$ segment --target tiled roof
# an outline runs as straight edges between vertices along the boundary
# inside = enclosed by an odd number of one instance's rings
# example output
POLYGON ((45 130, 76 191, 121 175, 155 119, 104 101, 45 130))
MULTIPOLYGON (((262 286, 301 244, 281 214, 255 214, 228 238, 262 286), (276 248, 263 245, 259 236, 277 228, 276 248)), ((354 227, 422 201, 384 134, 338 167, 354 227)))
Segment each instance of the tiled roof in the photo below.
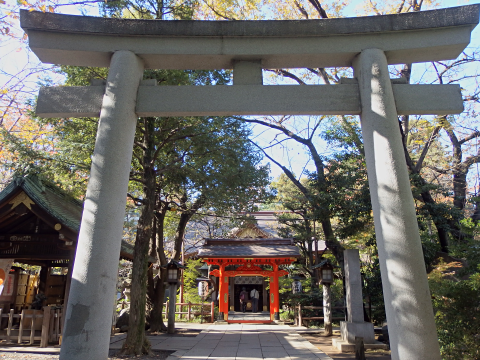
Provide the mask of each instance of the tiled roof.
POLYGON ((83 209, 83 203, 65 192, 55 185, 49 182, 40 179, 36 176, 31 175, 24 177, 16 177, 0 194, 0 203, 5 199, 18 190, 21 189, 39 206, 57 220, 63 225, 78 233, 83 209))
MULTIPOLYGON (((0 192, 0 203, 7 199, 13 194, 21 189, 30 197, 35 204, 39 206, 64 226, 78 234, 80 226, 83 209, 83 202, 75 198, 51 182, 41 179, 37 176, 33 175, 29 175, 24 177, 16 177, 13 181, 8 184, 4 190, 0 192)), ((123 240, 122 239, 121 254, 127 258, 133 259, 133 253, 134 247, 123 240)))
POLYGON ((292 239, 285 239, 273 238, 271 239, 206 239, 204 246, 200 249, 198 257, 203 258, 228 258, 243 257, 262 258, 285 257, 300 257, 299 249, 294 245, 292 239))

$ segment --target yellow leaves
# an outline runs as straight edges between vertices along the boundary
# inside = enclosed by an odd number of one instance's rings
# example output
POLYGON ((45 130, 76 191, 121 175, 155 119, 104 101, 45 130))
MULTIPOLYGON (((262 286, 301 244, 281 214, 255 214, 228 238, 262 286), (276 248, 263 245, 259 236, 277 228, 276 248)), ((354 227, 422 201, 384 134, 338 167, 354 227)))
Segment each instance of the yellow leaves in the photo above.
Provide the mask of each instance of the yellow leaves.
POLYGON ((12 136, 16 138, 16 142, 32 148, 43 149, 53 148, 53 133, 52 129, 39 124, 22 112, 14 109, 10 110, 3 117, 2 127, 4 131, 0 134, 0 143, 5 145, 0 148, 0 158, 3 164, 13 164, 18 157, 18 150, 11 144, 7 147, 8 141, 12 136))

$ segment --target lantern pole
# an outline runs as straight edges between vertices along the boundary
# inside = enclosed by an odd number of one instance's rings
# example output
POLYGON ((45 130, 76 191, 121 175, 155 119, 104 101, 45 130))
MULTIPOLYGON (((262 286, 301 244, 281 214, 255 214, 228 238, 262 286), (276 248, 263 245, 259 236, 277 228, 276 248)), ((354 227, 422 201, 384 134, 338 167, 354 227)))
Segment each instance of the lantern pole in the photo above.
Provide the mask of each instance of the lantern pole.
POLYGON ((328 260, 324 260, 320 263, 311 268, 320 272, 320 282, 323 286, 323 303, 324 325, 324 332, 325 336, 331 336, 333 332, 332 329, 331 293, 330 287, 333 282, 333 266, 328 260))
POLYGON ((200 314, 201 320, 201 324, 203 324, 203 312, 204 300, 204 296, 201 296, 201 310, 200 314))
POLYGON ((168 320, 167 333, 172 335, 175 331, 175 323, 176 301, 176 296, 177 284, 175 283, 170 283, 170 287, 169 290, 170 294, 169 299, 169 305, 168 320))
MULTIPOLYGON (((185 270, 181 269, 180 284, 180 303, 184 304, 184 271, 185 270)), ((181 260, 183 266, 185 263, 185 247, 184 245, 185 239, 182 240, 181 253, 181 260)), ((183 305, 180 305, 180 319, 184 318, 183 317, 183 313, 182 315, 183 309, 183 305)))
POLYGON ((175 323, 176 301, 176 296, 177 286, 179 278, 179 270, 184 268, 184 266, 180 264, 176 261, 172 259, 167 265, 167 280, 170 286, 169 289, 169 305, 168 320, 167 333, 172 335, 175 331, 175 323))
POLYGON ((333 331, 332 326, 332 322, 331 299, 331 293, 330 284, 326 283, 324 284, 323 285, 323 302, 324 324, 324 335, 327 336, 332 336, 333 331))

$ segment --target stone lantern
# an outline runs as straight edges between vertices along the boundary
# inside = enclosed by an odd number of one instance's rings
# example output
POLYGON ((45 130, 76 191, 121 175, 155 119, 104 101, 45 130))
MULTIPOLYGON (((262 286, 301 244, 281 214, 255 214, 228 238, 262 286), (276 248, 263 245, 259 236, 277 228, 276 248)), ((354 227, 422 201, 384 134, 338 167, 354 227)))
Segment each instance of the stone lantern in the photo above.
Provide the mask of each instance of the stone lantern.
POLYGON ((170 285, 169 290, 169 303, 168 322, 167 331, 169 334, 173 334, 175 330, 175 323, 176 301, 177 286, 180 276, 180 269, 183 269, 184 267, 181 263, 177 261, 172 259, 166 266, 167 270, 167 277, 166 281, 170 285))
POLYGON ((323 286, 323 298, 324 320, 324 327, 326 336, 331 336, 333 332, 332 325, 332 321, 331 302, 332 304, 331 295, 331 291, 330 286, 333 282, 333 271, 334 267, 327 258, 318 264, 312 267, 312 269, 320 269, 320 282, 323 286))
POLYGON ((319 264, 320 272, 320 282, 321 284, 330 285, 333 283, 333 266, 327 259, 326 261, 319 264))
POLYGON ((178 262, 179 261, 171 260, 167 265, 167 281, 170 285, 175 284, 177 284, 179 280, 179 276, 180 270, 181 269, 185 267, 178 262))

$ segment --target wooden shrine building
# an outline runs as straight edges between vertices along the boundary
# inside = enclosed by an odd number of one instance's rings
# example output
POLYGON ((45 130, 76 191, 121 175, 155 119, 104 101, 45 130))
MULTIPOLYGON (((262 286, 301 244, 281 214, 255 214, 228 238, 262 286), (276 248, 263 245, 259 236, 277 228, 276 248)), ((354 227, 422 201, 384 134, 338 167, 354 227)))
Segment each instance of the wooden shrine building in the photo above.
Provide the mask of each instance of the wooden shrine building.
MULTIPOLYGON (((39 306, 51 305, 60 307, 67 301, 81 218, 84 204, 51 183, 40 179, 36 176, 16 177, 0 194, 0 260, 7 259, 23 264, 41 266, 40 274, 25 274, 21 271, 11 271, 6 277, 3 291, 0 297, 0 307, 5 311, 13 308, 17 312, 31 307, 36 294, 42 294, 43 300, 39 306)), ((129 260, 133 260, 133 246, 123 241, 120 257, 129 260)))
MULTIPOLYGON (((214 268, 209 274, 218 278, 219 306, 219 319, 229 322, 242 322, 229 319, 228 312, 240 311, 240 293, 245 286, 248 293, 253 289, 258 290, 260 295, 259 302, 259 309, 270 313, 270 321, 279 319, 279 277, 285 276, 289 272, 278 267, 282 265, 289 265, 297 260, 300 256, 299 249, 294 245, 293 239, 273 238, 270 234, 251 224, 248 228, 234 230, 232 234, 233 238, 205 239, 205 243, 200 250, 198 256, 204 260, 208 265, 214 268)), ((247 307, 247 311, 251 311, 251 307, 247 307)))

